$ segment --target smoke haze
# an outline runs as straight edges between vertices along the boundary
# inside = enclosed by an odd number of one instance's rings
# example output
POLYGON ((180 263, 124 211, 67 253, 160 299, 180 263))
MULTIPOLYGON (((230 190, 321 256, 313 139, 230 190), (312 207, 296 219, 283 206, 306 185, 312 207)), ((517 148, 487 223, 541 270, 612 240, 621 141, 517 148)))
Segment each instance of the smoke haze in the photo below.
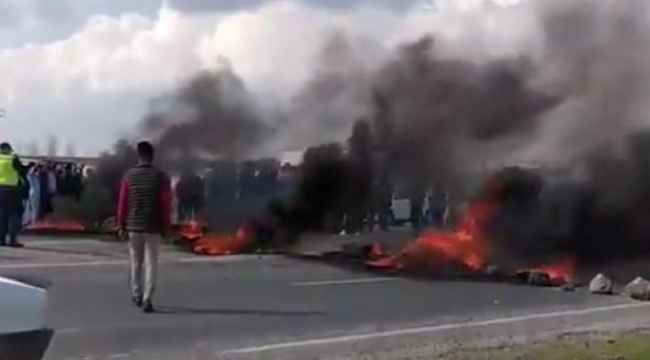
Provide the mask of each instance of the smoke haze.
POLYGON ((567 2, 551 1, 538 3, 543 39, 541 51, 537 59, 539 69, 536 79, 537 84, 551 89, 565 97, 565 101, 545 116, 543 128, 533 143, 518 155, 523 159, 556 161, 560 159, 572 159, 590 152, 596 148, 620 149, 624 145, 625 137, 650 123, 646 116, 646 102, 650 80, 645 70, 650 62, 649 45, 648 1, 611 1, 593 2, 576 0, 567 2))
MULTIPOLYGON (((312 77, 293 97, 290 106, 265 112, 259 109, 263 101, 250 93, 241 79, 230 69, 201 73, 177 90, 158 99, 141 125, 142 133, 177 151, 243 158, 271 143, 275 149, 296 148, 345 139, 354 121, 363 116, 377 116, 372 91, 379 91, 390 109, 396 142, 411 142, 416 136, 423 137, 412 146, 428 157, 441 157, 465 163, 488 150, 487 161, 552 161, 571 159, 594 148, 619 144, 627 134, 646 124, 643 113, 648 80, 645 69, 648 62, 648 24, 641 14, 647 13, 647 1, 606 1, 595 3, 584 0, 566 1, 524 1, 506 7, 486 2, 462 10, 443 1, 433 18, 439 27, 389 51, 383 43, 339 32, 332 35, 312 66, 312 77), (471 25, 471 18, 495 21, 512 18, 516 15, 531 20, 527 30, 517 26, 513 30, 528 35, 527 41, 493 31, 487 45, 476 46, 479 25, 471 25), (455 37, 440 20, 445 14, 457 22, 455 37), (467 156, 456 158, 459 152, 472 150, 467 156), (526 138, 513 140, 513 134, 526 138), (477 142, 485 146, 475 148, 477 142)), ((440 160, 426 159, 435 170, 440 160)))
POLYGON ((504 204, 493 226, 493 236, 507 252, 509 259, 544 261, 549 257, 569 254, 586 263, 610 261, 614 258, 647 254, 650 250, 647 240, 650 232, 645 223, 650 210, 648 178, 649 145, 647 107, 649 78, 646 69, 650 62, 648 50, 650 24, 647 19, 650 8, 648 1, 611 1, 593 2, 577 0, 568 2, 553 1, 538 3, 543 42, 535 61, 537 69, 534 84, 561 97, 562 101, 543 115, 539 129, 528 144, 505 158, 512 163, 519 161, 534 162, 547 168, 539 171, 546 177, 546 186, 537 196, 509 201, 504 204), (554 175, 548 168, 558 170, 554 175))
MULTIPOLYGON (((180 156, 186 162, 201 156, 242 159, 261 154, 273 155, 276 150, 345 141, 358 118, 372 119, 374 139, 388 152, 391 168, 403 181, 442 184, 453 192, 453 184, 466 183, 468 171, 484 179, 491 170, 508 165, 533 164, 549 169, 565 169, 559 175, 541 171, 547 185, 537 195, 507 201, 492 229, 499 244, 519 258, 540 254, 569 253, 595 259, 611 252, 613 244, 627 254, 645 248, 640 240, 650 235, 641 223, 650 213, 647 158, 643 150, 650 141, 641 135, 650 123, 646 114, 650 80, 650 26, 648 1, 533 0, 502 7, 486 1, 465 11, 444 3, 435 18, 439 27, 427 32, 418 32, 395 46, 340 32, 334 33, 312 65, 312 77, 290 96, 291 101, 261 110, 266 101, 251 93, 233 69, 201 73, 175 91, 160 98, 140 126, 141 133, 156 140, 164 159, 180 156), (507 31, 495 24, 496 30, 484 34, 476 23, 518 18, 528 21, 507 31), (446 28, 443 15, 466 21, 446 28)), ((298 206, 321 219, 348 182, 350 167, 338 165, 338 155, 327 159, 325 169, 345 174, 329 174, 327 186, 305 185, 299 202, 317 202, 298 206)), ((323 175, 317 160, 307 173, 323 175)), ((317 184, 325 178, 312 176, 305 181, 317 184)))

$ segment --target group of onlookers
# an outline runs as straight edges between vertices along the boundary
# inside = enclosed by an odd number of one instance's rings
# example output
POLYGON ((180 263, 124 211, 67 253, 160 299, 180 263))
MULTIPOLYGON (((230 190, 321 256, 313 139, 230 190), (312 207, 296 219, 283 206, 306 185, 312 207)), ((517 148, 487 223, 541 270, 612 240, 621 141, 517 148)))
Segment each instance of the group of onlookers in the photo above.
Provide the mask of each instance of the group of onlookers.
POLYGON ((29 186, 25 203, 23 218, 23 225, 32 224, 42 219, 54 211, 54 204, 53 199, 58 196, 69 197, 78 202, 84 189, 84 167, 76 164, 68 163, 58 163, 50 161, 43 161, 38 163, 29 163, 25 168, 24 173, 29 186))
POLYGON ((284 176, 287 172, 287 166, 282 166, 277 162, 269 160, 261 160, 242 163, 228 162, 222 162, 216 163, 207 170, 203 176, 191 171, 184 171, 174 179, 173 184, 176 205, 174 209, 176 221, 183 222, 194 218, 198 215, 207 220, 214 226, 225 230, 237 225, 246 217, 261 211, 272 198, 285 196, 289 192, 287 184, 292 180, 284 176))
POLYGON ((17 247, 21 246, 17 238, 19 231, 24 227, 37 222, 54 211, 53 198, 56 196, 69 196, 76 200, 80 198, 83 188, 84 180, 82 167, 75 164, 65 164, 48 161, 24 165, 13 151, 11 145, 5 142, 0 144, 0 246, 8 245, 17 247))

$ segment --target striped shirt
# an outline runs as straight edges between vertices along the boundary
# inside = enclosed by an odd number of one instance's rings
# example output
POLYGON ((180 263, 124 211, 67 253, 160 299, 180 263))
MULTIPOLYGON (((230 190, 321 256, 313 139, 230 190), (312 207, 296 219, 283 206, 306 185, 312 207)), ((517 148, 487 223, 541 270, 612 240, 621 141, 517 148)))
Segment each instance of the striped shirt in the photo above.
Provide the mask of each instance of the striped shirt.
POLYGON ((159 233, 168 231, 170 224, 171 198, 171 187, 169 177, 162 171, 150 165, 139 165, 126 172, 121 181, 116 220, 119 228, 128 232, 159 233))

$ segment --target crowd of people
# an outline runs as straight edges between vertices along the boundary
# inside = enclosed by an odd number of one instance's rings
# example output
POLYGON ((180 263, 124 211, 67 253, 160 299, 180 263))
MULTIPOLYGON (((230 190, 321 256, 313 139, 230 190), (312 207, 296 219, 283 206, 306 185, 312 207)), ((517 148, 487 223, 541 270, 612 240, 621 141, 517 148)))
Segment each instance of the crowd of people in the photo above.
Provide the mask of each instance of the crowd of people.
MULTIPOLYGON (((200 217, 206 219, 214 230, 231 230, 255 214, 263 213, 273 200, 295 200, 297 180, 306 172, 305 164, 309 162, 309 154, 305 154, 305 163, 298 167, 280 163, 273 159, 243 162, 222 161, 213 164, 202 176, 188 169, 169 179, 166 174, 152 166, 153 146, 145 142, 138 144, 138 165, 127 172, 121 182, 116 219, 119 232, 130 240, 132 260, 132 290, 135 303, 147 312, 152 311, 151 298, 153 294, 156 274, 155 265, 159 235, 166 235, 172 221, 181 222, 200 217), (142 256, 152 258, 147 260, 146 281, 142 280, 142 256), (176 213, 171 219, 167 216, 171 211, 176 213), (157 178, 165 180, 163 185, 157 178), (174 200, 177 205, 172 209, 174 200)), ((79 202, 83 192, 87 173, 84 167, 76 164, 47 161, 23 165, 8 143, 1 143, 0 148, 0 246, 21 247, 16 235, 24 226, 35 223, 54 212, 54 197, 67 197, 79 202)), ((354 176, 336 191, 349 191, 355 200, 344 202, 343 207, 333 207, 324 230, 337 233, 341 231, 355 233, 367 230, 372 231, 377 219, 381 230, 387 230, 390 224, 393 189, 386 176, 378 176, 367 153, 352 146, 345 158, 349 167, 358 170, 361 176, 354 176)), ((410 196, 413 227, 421 226, 423 202, 427 192, 415 191, 410 196)), ((444 209, 430 206, 432 222, 440 221, 444 209)), ((319 193, 322 189, 317 186, 314 190, 319 193)))
MULTIPOLYGON (((172 220, 178 223, 200 218, 217 231, 232 231, 253 215, 263 213, 271 200, 290 198, 302 167, 281 163, 274 158, 254 161, 239 162, 222 160, 215 162, 202 174, 186 169, 172 176, 173 198, 172 220)), ((0 245, 5 243, 4 239, 8 236, 12 239, 18 229, 37 223, 54 212, 55 197, 67 197, 73 201, 80 201, 89 171, 83 165, 51 161, 23 164, 13 152, 10 145, 4 143, 7 166, 17 166, 18 183, 13 186, 14 178, 7 174, 6 184, 0 183, 0 187, 15 187, 16 196, 6 196, 7 190, 0 189, 2 205, 0 213, 0 245)), ((383 176, 369 155, 365 141, 367 132, 364 126, 358 126, 346 157, 363 175, 350 184, 356 200, 335 210, 328 217, 323 230, 332 233, 354 233, 388 229, 395 219, 392 208, 394 189, 387 176, 383 176)), ((441 226, 447 213, 445 198, 428 193, 422 187, 411 187, 408 196, 410 203, 410 223, 416 231, 426 225, 441 226)), ((2 171, 12 171, 0 168, 0 182, 2 171)))
MULTIPOLYGON (((345 188, 342 203, 334 207, 327 222, 326 228, 329 232, 353 234, 364 232, 372 232, 378 229, 384 231, 397 224, 410 223, 416 234, 425 227, 445 227, 450 219, 450 202, 447 190, 441 183, 433 185, 430 174, 426 173, 426 165, 419 163, 403 163, 403 159, 398 161, 391 149, 395 146, 388 141, 383 143, 371 135, 373 131, 369 122, 362 119, 355 123, 343 155, 333 155, 345 160, 351 168, 349 178, 345 188), (396 208, 396 204, 408 206, 407 215, 401 205, 396 208)), ((314 152, 341 152, 341 146, 335 145, 311 149, 314 152)), ((304 161, 311 161, 307 153, 304 161)))
MULTIPOLYGON (((180 223, 199 218, 205 220, 214 230, 231 231, 252 216, 262 213, 271 200, 288 199, 295 191, 296 180, 300 177, 301 168, 269 159, 240 163, 223 161, 213 165, 202 175, 189 171, 184 171, 172 181, 175 203, 173 220, 180 223)), ((395 188, 386 177, 374 176, 370 179, 360 178, 360 182, 369 182, 367 189, 362 183, 350 188, 354 200, 336 207, 327 216, 323 231, 336 234, 371 232, 378 230, 385 231, 398 222, 393 211, 395 188)), ((416 186, 407 187, 405 191, 410 213, 405 220, 417 231, 426 226, 443 227, 449 214, 447 194, 416 186)))
POLYGON ((68 197, 76 201, 80 200, 84 187, 84 166, 72 163, 62 163, 51 161, 43 161, 38 163, 30 163, 25 166, 23 171, 29 189, 25 191, 26 197, 24 205, 23 220, 24 226, 38 222, 54 211, 54 204, 53 199, 58 196, 63 197, 68 197))
POLYGON ((214 227, 219 230, 230 230, 251 214, 261 211, 272 198, 285 197, 289 194, 292 182, 296 177, 291 175, 295 168, 287 164, 281 166, 276 160, 260 160, 241 163, 224 161, 215 163, 201 176, 195 172, 187 170, 182 172, 173 182, 176 203, 174 219, 179 222, 185 222, 198 217, 205 219, 214 227))
POLYGON ((36 223, 42 220, 54 211, 54 198, 58 196, 69 197, 78 202, 84 189, 84 167, 73 163, 62 163, 51 161, 31 162, 25 165, 14 152, 10 144, 3 142, 0 146, 0 245, 21 246, 17 239, 18 232, 25 227, 36 223))

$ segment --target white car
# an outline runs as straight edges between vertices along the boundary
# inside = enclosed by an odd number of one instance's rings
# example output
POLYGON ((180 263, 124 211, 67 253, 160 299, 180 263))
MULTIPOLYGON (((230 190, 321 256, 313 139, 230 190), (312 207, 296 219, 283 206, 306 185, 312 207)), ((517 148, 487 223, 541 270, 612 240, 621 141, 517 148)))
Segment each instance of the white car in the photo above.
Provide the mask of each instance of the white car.
POLYGON ((406 197, 401 198, 395 197, 392 199, 391 208, 392 222, 396 225, 401 225, 410 222, 411 216, 411 206, 410 199, 406 197))
POLYGON ((47 300, 47 289, 49 284, 39 280, 25 277, 0 277, 0 360, 42 360, 53 336, 53 331, 44 325, 47 300))
MULTIPOLYGON (((404 190, 399 189, 394 191, 394 192, 391 204, 391 213, 392 221, 394 225, 402 225, 411 222, 411 203, 410 199, 404 190)), ((428 197, 426 197, 421 210, 422 215, 426 214, 428 207, 428 197)))

